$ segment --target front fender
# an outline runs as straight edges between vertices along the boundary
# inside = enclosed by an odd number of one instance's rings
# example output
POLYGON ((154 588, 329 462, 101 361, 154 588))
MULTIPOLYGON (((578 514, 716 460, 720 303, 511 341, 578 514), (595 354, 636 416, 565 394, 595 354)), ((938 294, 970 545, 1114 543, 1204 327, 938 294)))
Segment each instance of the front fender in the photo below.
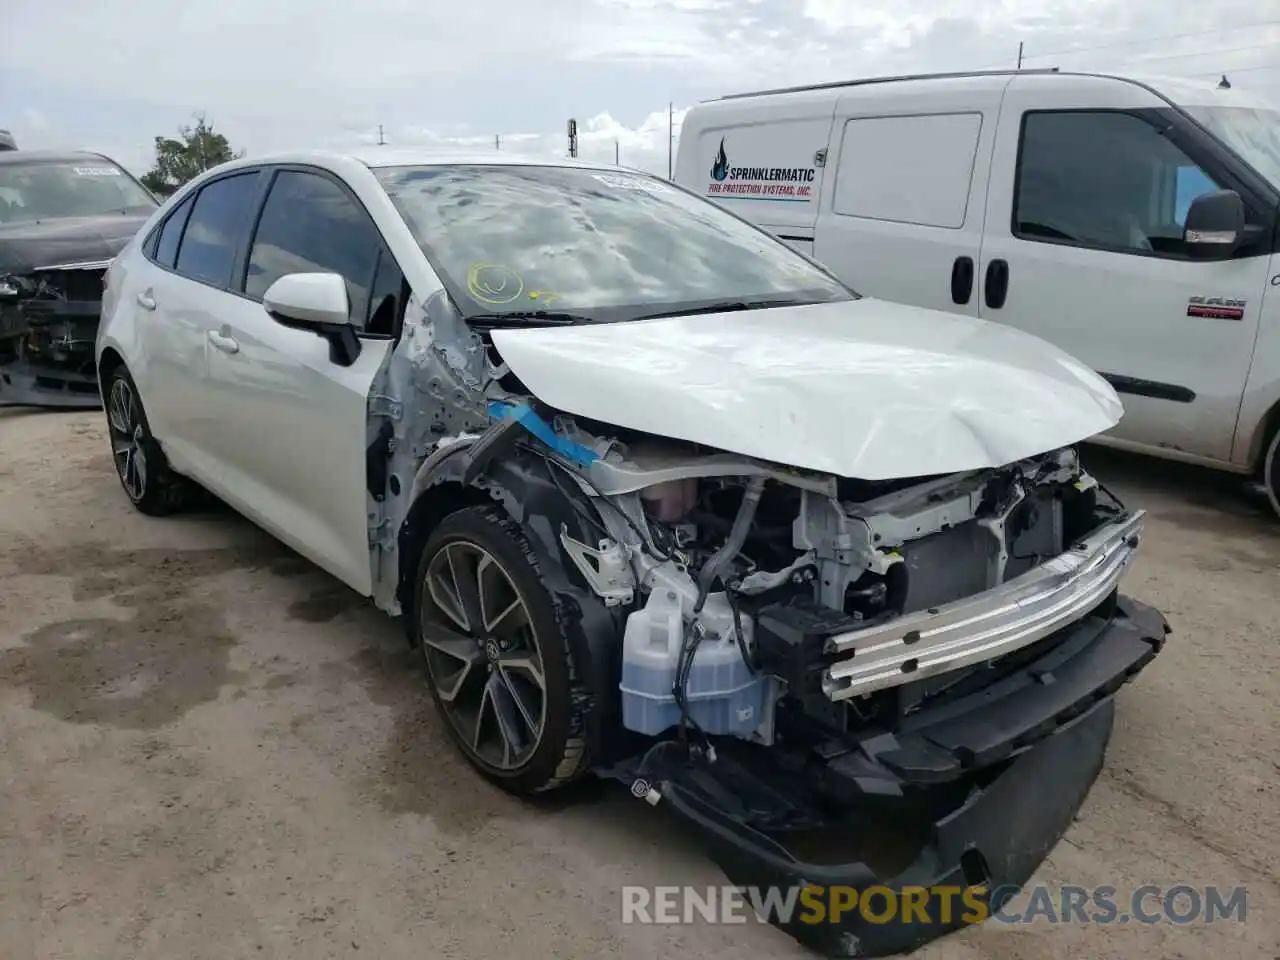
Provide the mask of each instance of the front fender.
POLYGON ((469 438, 426 458, 413 485, 415 499, 400 535, 403 599, 410 596, 403 578, 416 567, 419 553, 432 528, 453 510, 490 502, 498 504, 523 529, 536 556, 545 587, 568 613, 571 669, 592 698, 587 710, 589 744, 593 757, 604 758, 612 752, 606 733, 618 727, 621 638, 627 607, 605 607, 566 552, 560 538, 562 531, 580 542, 595 544, 605 529, 594 504, 568 477, 556 477, 548 459, 523 447, 489 460, 478 476, 470 477, 468 452, 476 443, 469 438))

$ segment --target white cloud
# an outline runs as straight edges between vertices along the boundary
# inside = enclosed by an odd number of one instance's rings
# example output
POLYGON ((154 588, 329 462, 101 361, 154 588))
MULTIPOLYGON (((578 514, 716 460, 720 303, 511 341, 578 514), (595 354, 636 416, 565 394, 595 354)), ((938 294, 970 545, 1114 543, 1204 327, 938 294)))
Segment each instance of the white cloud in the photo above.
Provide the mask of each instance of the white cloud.
POLYGON ((979 5, 966 0, 474 0, 448 6, 405 0, 223 0, 219 4, 186 6, 162 0, 59 0, 57 29, 50 29, 48 5, 37 0, 9 0, 0 47, 0 117, 24 144, 99 147, 136 169, 148 165, 153 136, 170 133, 201 110, 237 145, 256 152, 298 145, 376 142, 379 123, 394 143, 491 143, 495 134, 511 149, 564 153, 566 118, 578 117, 581 155, 611 161, 617 144, 623 163, 665 173, 667 165, 667 101, 676 101, 676 122, 694 101, 735 90, 881 74, 1013 66, 1021 40, 1027 66, 1229 75, 1236 85, 1279 95, 1280 66, 1280 22, 1280 0, 1163 0, 995 0, 979 5))

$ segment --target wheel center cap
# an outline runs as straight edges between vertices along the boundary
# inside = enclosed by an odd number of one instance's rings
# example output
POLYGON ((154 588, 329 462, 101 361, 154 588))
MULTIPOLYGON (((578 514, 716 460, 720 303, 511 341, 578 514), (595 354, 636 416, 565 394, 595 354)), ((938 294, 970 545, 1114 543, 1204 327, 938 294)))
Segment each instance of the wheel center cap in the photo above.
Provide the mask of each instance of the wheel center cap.
POLYGON ((489 639, 485 645, 485 655, 490 664, 494 664, 498 661, 500 650, 497 641, 493 639, 489 639))

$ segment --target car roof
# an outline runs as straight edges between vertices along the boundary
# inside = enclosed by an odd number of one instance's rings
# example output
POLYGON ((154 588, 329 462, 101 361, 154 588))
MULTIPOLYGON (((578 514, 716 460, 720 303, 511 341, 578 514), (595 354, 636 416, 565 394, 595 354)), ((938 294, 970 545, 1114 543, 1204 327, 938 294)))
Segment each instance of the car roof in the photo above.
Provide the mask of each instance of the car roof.
POLYGON ((0 151, 0 165, 13 165, 30 163, 34 162, 39 163, 73 163, 87 160, 106 161, 118 166, 115 162, 105 155, 88 151, 22 150, 24 149, 0 151))
POLYGON ((256 166, 272 164, 330 164, 336 161, 354 161, 373 169, 401 166, 423 166, 476 164, 497 165, 532 165, 586 169, 631 169, 548 154, 525 154, 504 150, 463 147, 454 148, 434 146, 428 147, 372 145, 341 149, 282 151, 246 156, 223 166, 227 169, 236 166, 256 166))

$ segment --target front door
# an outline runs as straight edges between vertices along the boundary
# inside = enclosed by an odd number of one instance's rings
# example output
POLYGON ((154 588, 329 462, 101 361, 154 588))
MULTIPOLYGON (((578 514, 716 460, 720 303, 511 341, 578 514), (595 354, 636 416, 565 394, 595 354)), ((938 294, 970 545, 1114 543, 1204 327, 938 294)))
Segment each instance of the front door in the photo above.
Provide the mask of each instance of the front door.
POLYGON ((1182 239, 1186 210, 1195 195, 1225 187, 1242 191, 1252 224, 1270 223, 1274 214, 1253 200, 1228 162, 1179 116, 1137 85, 1111 84, 1093 108, 1083 107, 1078 86, 1029 76, 1016 78, 1006 91, 992 173, 984 241, 981 316, 1037 334, 1089 365, 1110 380, 1124 402, 1125 416, 1109 437, 1130 447, 1175 450, 1195 458, 1227 462, 1254 347, 1267 271, 1269 244, 1255 243, 1226 261, 1191 260, 1182 239))
POLYGON ((393 345, 392 330, 403 285, 403 277, 364 208, 335 176, 309 167, 275 169, 247 254, 216 328, 210 331, 210 380, 214 407, 225 416, 224 442, 218 454, 246 484, 241 508, 274 534, 364 595, 371 591, 366 460, 369 397, 373 381, 393 345), (262 306, 262 296, 278 277, 296 272, 334 272, 346 279, 352 320, 360 335, 361 353, 350 367, 333 362, 325 338, 276 323, 262 306))

